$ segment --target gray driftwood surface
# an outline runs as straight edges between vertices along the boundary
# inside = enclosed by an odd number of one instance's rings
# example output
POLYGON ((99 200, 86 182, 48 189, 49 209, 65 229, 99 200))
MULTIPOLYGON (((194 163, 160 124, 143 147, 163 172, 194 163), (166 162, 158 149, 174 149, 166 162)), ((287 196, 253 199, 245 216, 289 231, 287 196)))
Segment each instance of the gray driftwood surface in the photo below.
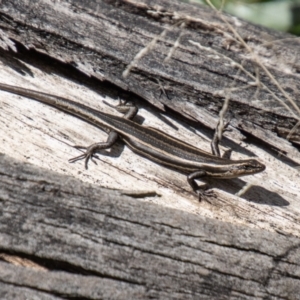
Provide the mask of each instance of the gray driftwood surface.
POLYGON ((17 162, 6 156, 1 155, 1 180, 0 191, 1 195, 0 254, 2 259, 13 263, 0 262, 0 299, 49 299, 73 298, 86 299, 276 299, 299 299, 300 291, 299 262, 299 238, 288 237, 262 230, 256 230, 234 225, 149 203, 140 204, 137 200, 66 177, 38 168, 17 162))
POLYGON ((300 162, 299 147, 298 109, 290 103, 286 93, 298 106, 300 97, 299 78, 299 42, 287 35, 249 24, 230 16, 220 15, 210 9, 169 1, 62 1, 46 0, 32 1, 0 0, 0 78, 3 82, 62 96, 110 113, 117 113, 102 104, 102 99, 114 104, 117 98, 133 99, 141 109, 136 121, 159 129, 210 152, 209 143, 225 98, 229 97, 230 129, 222 143, 222 150, 232 147, 234 160, 256 155, 267 167, 266 171, 257 175, 224 182, 212 182, 214 195, 199 203, 187 184, 185 176, 157 165, 132 153, 129 149, 119 144, 109 152, 100 153, 97 165, 90 163, 88 170, 84 170, 83 163, 69 164, 68 159, 79 154, 72 145, 86 145, 105 140, 106 134, 86 123, 34 101, 0 91, 0 209, 0 299, 56 299, 60 298, 103 299, 300 299, 299 247, 300 243, 300 175, 294 167, 300 162), (284 90, 280 90, 262 69, 261 62, 268 69, 284 90), (248 52, 228 24, 237 31, 256 56, 248 52), (248 183, 253 185, 240 197, 234 195, 248 183))
POLYGON ((230 97, 231 125, 263 141, 292 160, 300 162, 299 152, 294 150, 289 141, 300 144, 300 127, 293 128, 299 120, 300 108, 296 109, 287 99, 287 95, 299 105, 300 41, 290 36, 247 23, 230 16, 220 16, 210 9, 167 0, 93 1, 74 0, 59 2, 49 0, 29 1, 1 0, 1 10, 2 14, 1 27, 7 30, 8 36, 29 49, 33 49, 65 63, 70 64, 87 75, 112 83, 117 87, 130 91, 162 109, 170 108, 188 118, 204 124, 208 127, 214 129, 225 97, 230 97), (283 91, 278 88, 257 63, 256 57, 269 70, 280 85, 283 91), (239 38, 243 39, 247 47, 251 47, 253 54, 246 49, 239 38), (162 96, 157 79, 167 94, 162 96), (227 26, 231 25, 238 32, 239 37, 227 26), (226 90, 233 87, 231 93, 226 90))

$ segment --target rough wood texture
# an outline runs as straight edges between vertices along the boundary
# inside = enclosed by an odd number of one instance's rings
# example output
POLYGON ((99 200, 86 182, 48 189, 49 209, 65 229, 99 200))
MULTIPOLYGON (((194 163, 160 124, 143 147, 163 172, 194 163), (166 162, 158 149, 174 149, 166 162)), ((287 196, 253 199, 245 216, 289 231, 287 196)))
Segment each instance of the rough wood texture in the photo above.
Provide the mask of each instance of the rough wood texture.
MULTIPOLYGON (((300 193, 299 174, 297 170, 279 160, 253 142, 237 144, 225 139, 224 145, 234 147, 233 159, 247 158, 255 155, 267 165, 266 172, 234 180, 220 181, 215 180, 210 182, 215 194, 199 204, 186 181, 186 176, 158 165, 134 154, 120 143, 108 152, 104 151, 100 154, 96 165, 90 162, 88 171, 84 169, 83 162, 69 164, 68 159, 78 155, 78 151, 72 145, 89 145, 106 139, 107 134, 82 121, 34 101, 0 91, 1 108, 0 113, 0 135, 2 139, 0 146, 0 152, 8 154, 19 160, 26 162, 67 175, 71 175, 86 182, 113 189, 136 190, 142 193, 139 197, 158 204, 225 221, 299 236, 300 228, 300 203, 297 198, 300 193), (248 183, 253 185, 240 198, 234 195, 248 183), (158 193, 162 197, 149 196, 145 198, 145 191, 158 193)), ((117 113, 101 103, 103 96, 116 88, 105 83, 94 82, 83 76, 77 75, 75 70, 60 71, 59 65, 49 66, 46 59, 30 53, 8 56, 1 56, 5 62, 10 61, 28 71, 26 76, 14 71, 19 68, 11 68, 11 64, 0 64, 1 81, 66 97, 82 103, 87 103, 92 107, 114 114, 117 113), (75 77, 76 81, 69 80, 65 74, 75 77), (22 60, 16 62, 16 57, 21 57, 22 60), (82 86, 82 81, 88 86, 82 86)), ((175 118, 170 119, 168 114, 161 116, 156 110, 138 101, 140 110, 137 122, 144 120, 143 125, 155 127, 210 152, 209 140, 213 134, 195 124, 188 124, 175 118), (195 125, 199 129, 195 129, 191 125, 195 125)), ((106 96, 106 101, 115 102, 106 96)))
POLYGON ((299 41, 289 36, 246 23, 230 16, 220 17, 210 9, 182 4, 172 1, 153 1, 141 0, 112 1, 108 0, 94 1, 71 0, 57 3, 50 0, 41 0, 33 2, 8 0, 2 0, 1 10, 2 14, 1 26, 9 30, 9 36, 28 48, 44 53, 61 61, 72 65, 86 74, 112 83, 122 88, 133 92, 160 108, 168 108, 196 121, 202 122, 210 128, 214 128, 225 97, 229 96, 232 122, 232 126, 255 136, 280 151, 293 161, 300 162, 300 155, 284 137, 298 144, 300 139, 300 127, 294 127, 299 119, 299 72, 300 68, 299 59, 300 52, 299 41), (257 61, 262 63, 273 75, 284 90, 280 90, 261 68, 257 61), (158 79, 168 95, 160 98, 161 91, 158 85, 158 79), (231 25, 244 41, 244 45, 224 21, 231 25), (288 102, 288 95, 296 102, 296 106, 288 102), (251 47, 253 54, 244 48, 251 47), (234 88, 230 93, 227 88, 234 88), (122 76, 128 70, 126 77, 122 76))
POLYGON ((80 298, 85 299, 211 299, 297 299, 300 293, 299 258, 299 238, 288 237, 262 230, 255 230, 244 227, 237 227, 233 225, 148 203, 142 203, 128 197, 120 197, 119 193, 95 187, 64 176, 17 162, 8 157, 1 155, 0 165, 1 173, 0 196, 1 194, 0 251, 4 260, 15 264, 0 263, 0 299, 26 299, 35 297, 42 299, 80 298), (25 258, 28 267, 20 266, 20 258, 25 258), (19 257, 14 263, 13 255, 19 257), (29 259, 35 264, 28 264, 29 259))
MULTIPOLYGON (((79 154, 72 146, 78 144, 86 145, 105 140, 106 134, 83 122, 36 102, 0 91, 0 151, 12 157, 9 161, 0 155, 0 208, 0 259, 0 298, 15 299, 29 298, 56 299, 64 296, 85 299, 131 299, 144 298, 178 299, 213 298, 222 299, 282 298, 297 299, 299 293, 298 250, 300 226, 300 173, 292 167, 300 158, 297 148, 297 129, 290 142, 276 134, 289 131, 297 119, 291 112, 282 109, 266 88, 277 89, 260 70, 260 87, 248 85, 254 78, 244 72, 238 74, 232 63, 241 63, 251 73, 255 74, 253 59, 235 38, 219 16, 210 10, 170 1, 71 1, 57 2, 48 0, 32 1, 0 1, 0 81, 63 96, 115 114, 100 102, 104 98, 112 103, 117 97, 134 99, 141 110, 136 121, 157 128, 209 151, 209 142, 218 119, 217 115, 226 95, 230 96, 231 132, 226 133, 223 145, 234 148, 234 160, 256 155, 268 166, 262 174, 224 182, 211 182, 215 195, 199 203, 187 185, 186 177, 137 156, 119 144, 109 152, 101 153, 97 166, 90 163, 89 170, 84 170, 82 162, 70 165, 66 160, 79 154), (137 62, 125 79, 122 74, 134 57, 165 29, 167 34, 137 62), (133 190, 131 194, 141 199, 134 200, 124 196, 125 192, 100 189, 99 186, 112 189, 133 190), (234 196, 247 182, 254 185, 240 197, 234 196), (275 156, 269 146, 282 150, 288 159, 275 156), (164 61, 179 36, 179 42, 168 63, 164 61), (229 94, 224 90, 233 84, 237 88, 229 94), (247 132, 258 138, 244 140, 247 132), (36 166, 28 166, 23 163, 28 162, 36 166)), ((277 41, 288 36, 248 24, 229 16, 225 16, 255 51, 293 98, 299 99, 299 48, 295 40, 277 41)), ((282 98, 282 93, 276 91, 277 96, 282 98)))

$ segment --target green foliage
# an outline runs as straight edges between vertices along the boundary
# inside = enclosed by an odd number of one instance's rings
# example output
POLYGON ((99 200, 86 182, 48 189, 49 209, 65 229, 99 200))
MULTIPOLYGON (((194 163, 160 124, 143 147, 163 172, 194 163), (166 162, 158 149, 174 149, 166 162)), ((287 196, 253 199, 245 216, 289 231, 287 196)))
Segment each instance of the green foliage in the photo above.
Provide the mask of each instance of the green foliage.
MULTIPOLYGON (((300 36, 299 28, 300 24, 300 0, 211 0, 211 3, 217 8, 253 23, 262 25, 273 29, 292 33, 300 36)), ((193 0, 193 2, 207 4, 205 0, 193 0)))

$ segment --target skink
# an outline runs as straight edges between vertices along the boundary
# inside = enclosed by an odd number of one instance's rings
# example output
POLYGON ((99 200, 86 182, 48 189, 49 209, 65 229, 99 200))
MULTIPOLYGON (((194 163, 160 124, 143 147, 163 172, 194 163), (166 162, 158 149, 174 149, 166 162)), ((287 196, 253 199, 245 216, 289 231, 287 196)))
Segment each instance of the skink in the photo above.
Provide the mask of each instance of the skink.
POLYGON ((75 146, 76 148, 85 150, 84 154, 69 160, 70 162, 74 162, 78 160, 85 159, 85 167, 87 168, 89 159, 92 159, 94 154, 100 150, 110 148, 119 138, 125 142, 132 151, 155 162, 183 173, 187 174, 187 181, 195 192, 201 197, 202 193, 202 188, 198 186, 195 180, 199 178, 204 179, 208 177, 223 179, 234 178, 261 172, 265 169, 265 165, 254 159, 238 160, 232 160, 228 158, 220 157, 218 145, 219 141, 215 141, 212 145, 212 150, 213 154, 203 151, 191 145, 173 137, 157 129, 149 127, 142 126, 132 121, 138 110, 134 104, 130 103, 122 103, 114 108, 118 111, 124 113, 124 117, 120 117, 95 110, 85 105, 60 97, 28 89, 0 83, 0 89, 15 94, 36 100, 56 108, 67 113, 80 118, 96 127, 104 129, 109 134, 106 142, 95 143, 88 147, 75 146))

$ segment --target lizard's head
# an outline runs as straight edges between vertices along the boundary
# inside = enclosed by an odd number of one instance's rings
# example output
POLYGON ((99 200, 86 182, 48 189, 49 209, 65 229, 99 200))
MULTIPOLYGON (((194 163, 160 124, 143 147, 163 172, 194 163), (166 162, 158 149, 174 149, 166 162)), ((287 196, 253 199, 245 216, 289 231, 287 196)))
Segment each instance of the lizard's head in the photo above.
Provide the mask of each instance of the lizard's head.
POLYGON ((242 160, 238 161, 238 163, 233 166, 231 171, 232 177, 238 177, 255 174, 261 172, 265 170, 266 166, 258 161, 254 159, 250 159, 246 160, 242 160))

